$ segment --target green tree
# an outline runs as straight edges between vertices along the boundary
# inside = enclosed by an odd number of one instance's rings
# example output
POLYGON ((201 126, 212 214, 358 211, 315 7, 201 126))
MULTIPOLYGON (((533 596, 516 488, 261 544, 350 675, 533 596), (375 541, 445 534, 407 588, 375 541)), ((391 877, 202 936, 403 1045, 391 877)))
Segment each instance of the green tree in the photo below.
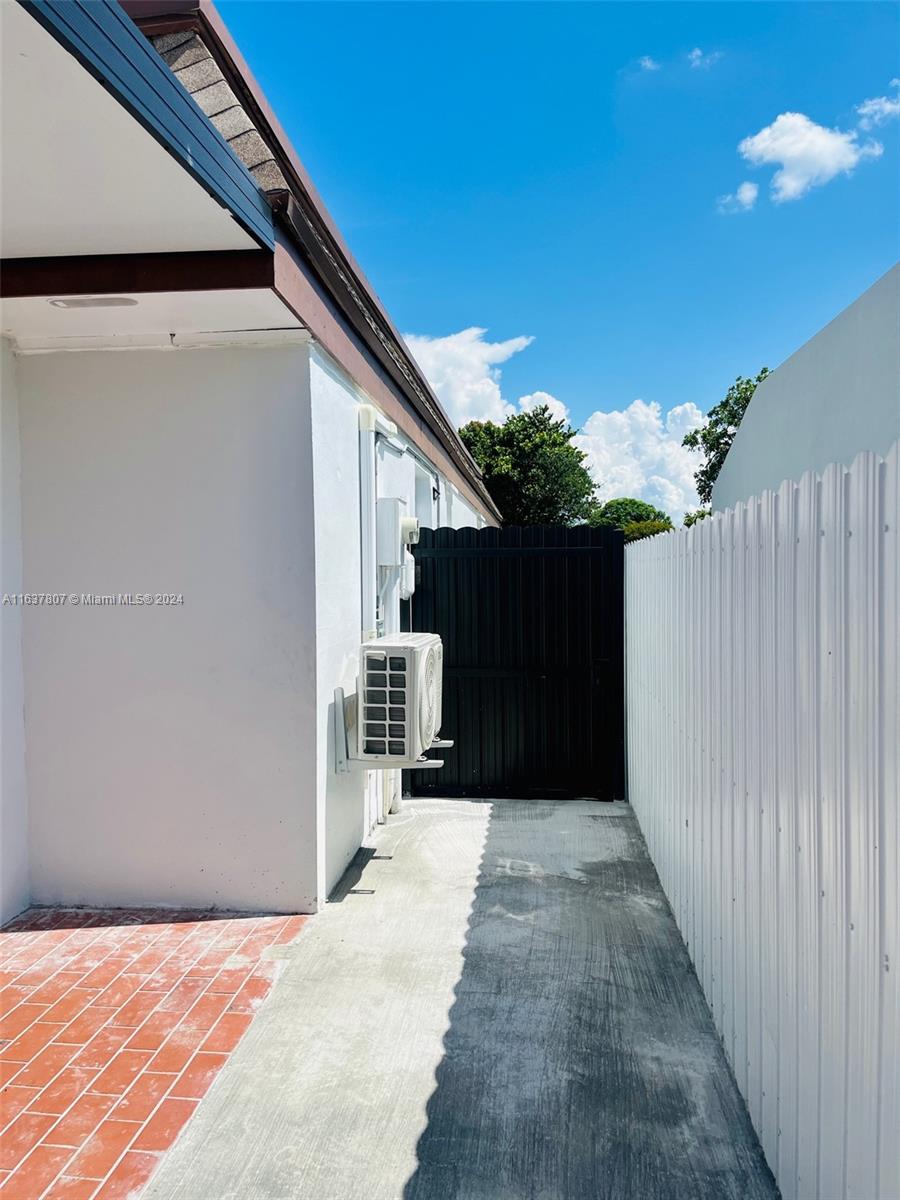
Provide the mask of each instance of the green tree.
POLYGON ((739 377, 729 389, 724 399, 708 412, 706 423, 698 429, 686 434, 682 441, 683 446, 701 451, 704 458, 703 464, 695 474, 698 495, 703 504, 710 504, 713 487, 756 388, 771 372, 764 366, 755 379, 739 377))
POLYGON ((690 527, 711 515, 711 510, 707 508, 699 508, 693 511, 687 512, 684 515, 683 523, 685 527, 690 527))
POLYGON ((663 521, 671 524, 668 514, 646 502, 635 498, 622 497, 598 504, 589 519, 589 523, 594 526, 605 525, 621 529, 627 524, 648 521, 663 521))
POLYGON ((657 534, 671 531, 673 527, 670 519, 666 516, 665 520, 645 520, 626 523, 623 532, 626 543, 653 536, 657 534))
POLYGON ((595 505, 594 496, 595 484, 584 464, 586 455, 571 443, 577 432, 563 420, 553 420, 547 406, 540 406, 527 412, 510 415, 501 426, 490 422, 472 421, 460 429, 461 438, 483 473, 485 483, 506 525, 551 524, 569 525, 587 519, 595 505))

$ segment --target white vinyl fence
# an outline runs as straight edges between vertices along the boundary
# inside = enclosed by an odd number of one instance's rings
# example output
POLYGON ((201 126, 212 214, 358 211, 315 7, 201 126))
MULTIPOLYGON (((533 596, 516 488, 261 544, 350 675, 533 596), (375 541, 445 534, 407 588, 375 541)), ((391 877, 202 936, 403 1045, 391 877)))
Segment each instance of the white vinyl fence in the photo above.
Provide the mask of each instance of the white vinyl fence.
POLYGON ((771 491, 694 526, 633 544, 626 551, 628 793, 697 971, 763 1147, 786 1200, 898 1200, 900 1196, 900 975, 898 851, 900 711, 898 707, 900 461, 896 444, 885 461, 871 454, 771 491))

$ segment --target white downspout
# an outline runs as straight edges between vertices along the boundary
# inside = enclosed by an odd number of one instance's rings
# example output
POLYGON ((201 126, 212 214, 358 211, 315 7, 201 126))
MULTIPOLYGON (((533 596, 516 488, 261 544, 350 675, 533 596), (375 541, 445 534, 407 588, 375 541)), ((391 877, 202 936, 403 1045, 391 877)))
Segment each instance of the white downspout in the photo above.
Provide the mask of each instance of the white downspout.
POLYGON ((375 445, 376 411, 372 406, 364 405, 359 408, 360 511, 361 531, 361 615, 362 629, 361 640, 364 642, 376 636, 377 581, 376 576, 376 457, 375 445))
MULTIPOLYGON (((366 641, 377 636, 377 612, 378 578, 376 539, 377 464, 376 451, 376 434, 380 432, 388 436, 396 435, 396 427, 382 416, 373 405, 361 405, 359 410, 360 539, 362 640, 366 641)), ((373 800, 377 799, 377 812, 368 811, 368 820, 374 819, 383 824, 386 819, 386 808, 390 806, 384 795, 384 779, 373 800)), ((367 784, 367 796, 371 793, 367 784)))
POLYGON ((360 507, 361 535, 361 600, 362 640, 366 641, 376 636, 377 628, 377 602, 378 580, 376 549, 376 511, 377 489, 376 466, 376 432, 391 436, 396 435, 396 427, 382 416, 373 405, 361 405, 359 409, 360 507))

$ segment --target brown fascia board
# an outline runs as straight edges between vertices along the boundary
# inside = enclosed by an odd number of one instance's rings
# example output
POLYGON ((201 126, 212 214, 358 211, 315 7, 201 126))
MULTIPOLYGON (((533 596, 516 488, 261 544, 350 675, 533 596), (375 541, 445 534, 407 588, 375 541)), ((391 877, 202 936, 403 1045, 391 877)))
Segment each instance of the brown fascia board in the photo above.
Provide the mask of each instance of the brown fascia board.
POLYGON ((497 520, 501 516, 484 486, 479 468, 461 441, 456 430, 351 253, 306 170, 211 0, 119 0, 121 6, 147 36, 190 29, 200 34, 263 140, 267 143, 290 186, 290 191, 266 193, 288 230, 334 298, 348 322, 422 419, 436 434, 460 472, 472 481, 480 503, 497 520))
POLYGON ((421 449, 474 506, 496 521, 494 508, 481 483, 458 466, 432 428, 410 404, 351 329, 326 288, 303 258, 294 240, 279 226, 274 253, 266 250, 161 253, 7 259, 0 261, 0 297, 117 295, 252 288, 270 288, 299 319, 326 352, 334 358, 411 441, 421 449))
POLYGON ((267 250, 211 251, 4 259, 0 263, 0 297, 131 294, 274 287, 274 254, 267 250))

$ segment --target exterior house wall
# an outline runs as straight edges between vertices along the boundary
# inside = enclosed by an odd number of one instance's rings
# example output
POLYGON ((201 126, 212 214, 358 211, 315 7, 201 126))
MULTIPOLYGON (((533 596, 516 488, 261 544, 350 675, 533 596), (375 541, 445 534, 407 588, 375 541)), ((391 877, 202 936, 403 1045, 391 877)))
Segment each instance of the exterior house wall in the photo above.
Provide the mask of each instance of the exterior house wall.
MULTIPOLYGON (((167 904, 310 911, 322 904, 373 824, 400 798, 400 771, 334 773, 334 688, 354 692, 361 630, 359 408, 369 400, 324 351, 311 344, 297 347, 6 355, 4 366, 4 509, 4 590, 104 596, 141 591, 181 593, 185 603, 167 606, 79 604, 4 611, 4 854, 5 916, 28 903, 167 904), (19 442, 22 459, 22 534, 17 536, 19 442), (29 794, 26 802, 23 702, 27 703, 29 794), (24 544, 24 582, 15 571, 24 544)), ((400 435, 377 441, 377 495, 402 497, 422 523, 484 524, 484 518, 400 435)), ((387 593, 385 627, 400 629, 399 595, 387 593)))
POLYGON ((317 696, 317 756, 316 789, 319 817, 324 834, 320 840, 322 899, 334 887, 367 832, 360 772, 338 775, 334 769, 335 722, 334 689, 342 686, 348 696, 355 694, 361 624, 359 433, 358 409, 362 400, 326 355, 310 351, 309 373, 311 398, 314 477, 317 696))
POLYGON ((401 435, 388 439, 378 439, 378 464, 379 496, 400 497, 406 501, 406 515, 417 517, 424 527, 433 528, 440 526, 459 528, 469 526, 480 528, 486 524, 485 519, 450 481, 436 468, 411 452, 409 444, 401 435), (434 499, 433 490, 436 486, 438 497, 434 499))
POLYGON ((628 793, 694 963, 760 1140, 785 1200, 900 1196, 900 1043, 898 884, 900 765, 900 640, 896 616, 900 599, 900 444, 883 460, 870 453, 755 497, 697 525, 631 545, 626 551, 628 793))
MULTIPOLYGON (((0 795, 0 924, 26 907, 29 899, 28 821, 25 761, 24 700, 21 639, 23 609, 16 604, 4 604, 0 612, 0 672, 2 676, 0 744, 0 795)), ((0 553, 0 594, 22 593, 22 569, 18 384, 15 360, 7 339, 0 339, 0 487, 0 511, 2 515, 2 549, 0 553)))
MULTIPOLYGON (((334 689, 341 686, 349 697, 355 692, 362 621, 359 426, 359 406, 372 402, 315 342, 310 347, 310 384, 314 478, 316 586, 316 653, 318 732, 317 804, 324 831, 321 866, 325 895, 334 887, 377 816, 400 799, 400 771, 354 771, 340 775, 334 773, 334 689)), ((443 476, 399 434, 386 438, 379 435, 376 445, 376 493, 379 498, 399 497, 407 501, 407 515, 418 517, 422 524, 484 525, 484 520, 443 476), (432 497, 435 484, 440 495, 437 502, 432 497)), ((391 632, 400 629, 399 593, 394 588, 385 594, 384 627, 391 632)))
POLYGON ((182 593, 184 604, 168 607, 66 605, 25 610, 23 631, 33 898, 35 902, 198 905, 257 910, 312 910, 320 893, 315 805, 309 802, 316 759, 316 686, 311 443, 306 346, 262 349, 69 353, 19 358, 24 589, 98 594, 136 591, 182 593))
POLYGON ((806 470, 821 471, 832 461, 847 466, 861 450, 884 455, 900 436, 900 265, 896 266, 770 375, 755 392, 714 487, 711 505, 721 511, 768 489, 776 489, 784 479, 798 480, 806 470))
POLYGON ((450 481, 435 467, 416 456, 401 433, 394 438, 378 438, 378 496, 395 496, 407 501, 407 516, 418 517, 422 526, 432 529, 438 526, 449 526, 456 530, 468 525, 480 529, 485 523, 485 519, 450 481), (437 487, 438 497, 434 500, 433 487, 437 487))
POLYGON ((454 528, 460 528, 471 526, 478 528, 484 527, 486 522, 483 516, 475 510, 470 503, 454 485, 448 483, 442 494, 445 498, 443 507, 440 516, 439 524, 454 528))

